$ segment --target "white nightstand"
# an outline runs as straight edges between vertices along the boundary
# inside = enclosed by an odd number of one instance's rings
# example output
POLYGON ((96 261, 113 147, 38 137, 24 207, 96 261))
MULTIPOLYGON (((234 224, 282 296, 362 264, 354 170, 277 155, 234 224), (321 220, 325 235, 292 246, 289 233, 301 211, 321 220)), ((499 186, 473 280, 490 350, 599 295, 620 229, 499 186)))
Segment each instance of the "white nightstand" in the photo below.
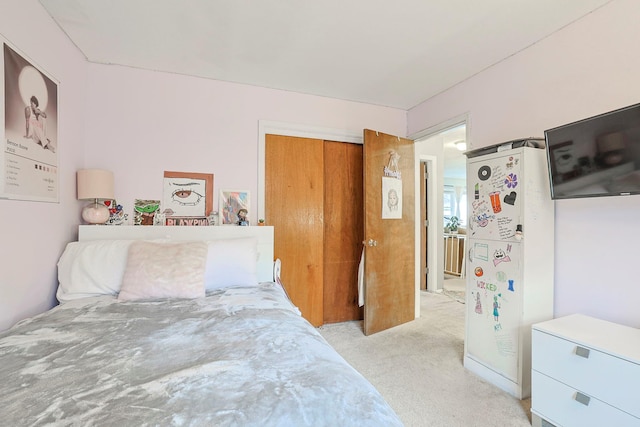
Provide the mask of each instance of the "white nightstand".
POLYGON ((595 426, 640 427, 640 335, 640 330, 582 315, 577 314, 535 324, 532 328, 532 426, 582 427, 595 426))

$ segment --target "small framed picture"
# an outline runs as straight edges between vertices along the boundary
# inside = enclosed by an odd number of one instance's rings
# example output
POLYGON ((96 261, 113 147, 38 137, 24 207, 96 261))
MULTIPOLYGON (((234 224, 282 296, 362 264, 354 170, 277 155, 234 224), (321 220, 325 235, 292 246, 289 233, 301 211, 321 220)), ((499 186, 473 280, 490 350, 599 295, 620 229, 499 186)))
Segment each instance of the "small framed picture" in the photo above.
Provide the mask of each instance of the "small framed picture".
POLYGON ((134 225, 154 225, 156 221, 155 218, 156 214, 158 214, 160 209, 160 200, 153 200, 135 199, 134 206, 134 225))
POLYGON ((250 196, 248 191, 244 190, 220 190, 219 209, 221 224, 226 225, 237 225, 246 226, 250 225, 250 196))
POLYGON ((109 210, 110 215, 106 225, 120 225, 125 224, 128 218, 128 214, 125 213, 122 205, 117 203, 115 199, 105 200, 104 199, 103 203, 109 210))

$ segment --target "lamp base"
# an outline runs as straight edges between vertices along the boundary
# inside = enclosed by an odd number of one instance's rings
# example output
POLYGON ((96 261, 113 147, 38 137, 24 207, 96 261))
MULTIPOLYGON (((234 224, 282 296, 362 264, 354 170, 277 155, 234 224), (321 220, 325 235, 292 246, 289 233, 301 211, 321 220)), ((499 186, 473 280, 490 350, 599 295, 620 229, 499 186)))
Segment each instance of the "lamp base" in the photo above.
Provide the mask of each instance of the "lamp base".
POLYGON ((97 200, 84 207, 82 211, 82 216, 83 220, 89 224, 105 224, 109 218, 110 215, 109 210, 105 205, 100 203, 97 200))

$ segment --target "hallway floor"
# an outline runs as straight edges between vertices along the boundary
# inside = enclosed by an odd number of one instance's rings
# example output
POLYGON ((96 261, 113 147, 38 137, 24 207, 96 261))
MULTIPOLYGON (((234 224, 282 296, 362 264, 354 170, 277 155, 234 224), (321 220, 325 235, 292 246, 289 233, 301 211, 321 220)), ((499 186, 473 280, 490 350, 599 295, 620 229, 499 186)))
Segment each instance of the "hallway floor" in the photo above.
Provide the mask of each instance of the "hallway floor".
POLYGON ((443 283, 443 294, 444 294, 463 304, 465 303, 465 287, 466 289, 465 279, 456 276, 445 274, 445 279, 443 283))

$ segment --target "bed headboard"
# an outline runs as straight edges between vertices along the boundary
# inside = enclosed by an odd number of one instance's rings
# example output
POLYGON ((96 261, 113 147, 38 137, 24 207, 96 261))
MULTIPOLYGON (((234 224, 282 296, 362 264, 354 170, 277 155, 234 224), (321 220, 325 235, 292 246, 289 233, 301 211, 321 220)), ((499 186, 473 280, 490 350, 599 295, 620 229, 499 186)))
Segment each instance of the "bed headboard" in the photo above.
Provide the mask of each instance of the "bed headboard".
POLYGON ((257 275, 259 281, 273 281, 274 243, 274 226, 192 226, 126 226, 80 225, 79 230, 78 241, 95 240, 140 240, 167 239, 179 241, 213 240, 249 237, 256 237, 258 241, 257 275))

